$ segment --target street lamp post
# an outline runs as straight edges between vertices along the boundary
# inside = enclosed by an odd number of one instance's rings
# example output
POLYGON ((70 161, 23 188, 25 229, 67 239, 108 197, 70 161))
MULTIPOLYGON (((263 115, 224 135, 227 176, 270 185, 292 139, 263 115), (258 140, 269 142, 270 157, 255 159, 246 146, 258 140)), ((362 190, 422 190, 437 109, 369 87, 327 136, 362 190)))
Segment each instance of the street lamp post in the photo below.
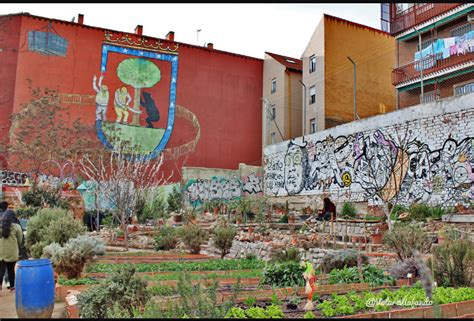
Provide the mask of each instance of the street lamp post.
POLYGON ((353 92, 354 108, 354 121, 356 118, 360 120, 360 119, 357 113, 356 104, 356 65, 354 61, 348 56, 346 57, 350 60, 354 67, 354 75, 353 88, 354 94, 353 92))

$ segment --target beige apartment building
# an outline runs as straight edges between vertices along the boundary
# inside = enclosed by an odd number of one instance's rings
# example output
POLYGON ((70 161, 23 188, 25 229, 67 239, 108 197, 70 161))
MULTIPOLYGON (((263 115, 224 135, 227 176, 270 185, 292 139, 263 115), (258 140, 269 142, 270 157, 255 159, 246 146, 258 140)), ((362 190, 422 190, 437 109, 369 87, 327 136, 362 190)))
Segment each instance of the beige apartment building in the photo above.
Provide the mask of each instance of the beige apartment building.
POLYGON ((300 59, 293 58, 272 53, 265 52, 263 68, 263 103, 266 110, 263 117, 263 135, 264 145, 274 144, 286 140, 302 136, 302 124, 301 120, 302 114, 302 87, 301 83, 302 75, 302 64, 300 59))
POLYGON ((395 40, 389 33, 363 25, 325 14, 313 34, 302 56, 303 69, 302 80, 306 89, 303 93, 303 107, 306 111, 302 116, 303 127, 306 135, 352 121, 395 110, 395 91, 391 81, 391 72, 395 62, 395 40), (354 108, 354 65, 351 60, 355 63, 356 85, 356 108, 354 108))

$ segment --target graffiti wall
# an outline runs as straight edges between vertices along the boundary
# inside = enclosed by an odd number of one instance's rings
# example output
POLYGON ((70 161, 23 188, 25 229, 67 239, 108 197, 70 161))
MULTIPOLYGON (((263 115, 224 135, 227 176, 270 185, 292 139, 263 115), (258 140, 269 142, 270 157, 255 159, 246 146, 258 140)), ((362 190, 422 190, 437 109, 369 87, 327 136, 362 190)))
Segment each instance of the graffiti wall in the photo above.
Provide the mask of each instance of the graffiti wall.
POLYGON ((254 196, 263 194, 262 177, 261 168, 254 166, 247 166, 241 163, 238 170, 213 169, 197 168, 183 168, 183 182, 182 189, 185 199, 186 206, 191 206, 198 207, 209 201, 215 200, 224 201, 224 202, 234 200, 243 197, 254 196))
POLYGON ((402 110, 341 126, 305 137, 281 143, 265 148, 264 184, 265 194, 269 196, 292 196, 330 194, 332 198, 338 201, 368 201, 369 205, 396 201, 403 204, 410 204, 416 202, 447 205, 464 204, 474 201, 474 110, 472 104, 472 94, 462 98, 456 97, 448 100, 402 110))

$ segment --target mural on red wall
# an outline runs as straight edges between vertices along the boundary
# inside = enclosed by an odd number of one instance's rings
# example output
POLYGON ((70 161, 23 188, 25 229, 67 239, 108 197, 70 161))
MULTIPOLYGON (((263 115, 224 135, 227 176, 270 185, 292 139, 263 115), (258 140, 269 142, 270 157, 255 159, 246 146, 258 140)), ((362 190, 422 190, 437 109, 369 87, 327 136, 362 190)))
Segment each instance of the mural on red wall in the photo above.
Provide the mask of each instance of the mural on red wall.
POLYGON ((102 49, 101 74, 99 78, 94 74, 92 87, 96 94, 96 126, 98 137, 107 148, 114 149, 114 142, 130 142, 130 152, 137 152, 148 158, 156 158, 164 149, 173 131, 175 116, 176 91, 178 71, 178 54, 160 53, 117 45, 103 44, 102 49))

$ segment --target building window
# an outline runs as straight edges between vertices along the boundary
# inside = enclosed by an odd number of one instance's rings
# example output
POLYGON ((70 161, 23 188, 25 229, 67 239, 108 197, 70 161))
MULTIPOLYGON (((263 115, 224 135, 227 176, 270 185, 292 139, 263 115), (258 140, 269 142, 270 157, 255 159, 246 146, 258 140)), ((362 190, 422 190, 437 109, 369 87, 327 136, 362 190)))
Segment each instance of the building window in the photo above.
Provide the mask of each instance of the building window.
POLYGON ((271 120, 275 120, 276 118, 276 109, 275 105, 272 105, 271 108, 271 120))
MULTIPOLYGON (((421 44, 421 50, 423 50, 430 46, 433 42, 433 39, 426 39, 428 40, 423 40, 421 44)), ((417 46, 419 52, 420 49, 419 48, 419 43, 417 46)))
POLYGON ((420 103, 422 104, 429 103, 435 101, 435 91, 430 91, 432 92, 425 92, 422 98, 420 94, 420 103))
POLYGON ((396 15, 400 15, 405 13, 405 11, 412 7, 415 4, 413 3, 396 3, 396 15))
POLYGON ((272 81, 272 93, 273 95, 276 91, 276 78, 273 78, 272 81))
POLYGON ((273 132, 271 134, 271 143, 274 144, 276 143, 276 134, 277 133, 273 132))
POLYGON ((317 119, 313 118, 311 119, 310 120, 310 133, 315 133, 316 131, 316 120, 317 119))
POLYGON ((309 73, 311 73, 315 71, 316 69, 316 57, 317 56, 313 55, 309 58, 309 73))
POLYGON ((463 84, 454 86, 454 95, 457 96, 472 93, 474 93, 474 82, 470 82, 472 83, 463 84))
POLYGON ((467 23, 460 26, 456 27, 451 30, 451 37, 459 37, 464 35, 472 30, 472 25, 471 23, 467 23))
POLYGON ((315 86, 311 86, 313 87, 310 87, 310 99, 309 104, 314 104, 315 102, 316 94, 316 90, 315 86))

